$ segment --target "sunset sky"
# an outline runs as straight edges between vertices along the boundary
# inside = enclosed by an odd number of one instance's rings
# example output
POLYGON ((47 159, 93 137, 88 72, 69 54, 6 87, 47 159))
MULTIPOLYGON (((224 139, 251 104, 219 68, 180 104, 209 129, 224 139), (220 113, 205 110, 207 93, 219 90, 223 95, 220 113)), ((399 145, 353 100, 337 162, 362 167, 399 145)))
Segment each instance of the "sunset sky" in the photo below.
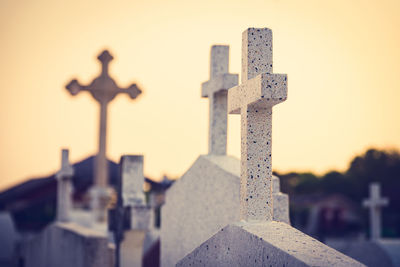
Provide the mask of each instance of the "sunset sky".
MULTIPOLYGON (((87 92, 71 97, 64 87, 74 77, 85 83, 89 82, 101 71, 96 56, 106 47, 115 56, 110 68, 111 74, 122 88, 135 81, 145 93, 132 102, 126 95, 118 96, 109 106, 108 143, 108 157, 117 162, 122 154, 145 154, 145 175, 159 180, 164 173, 174 177, 181 176, 200 154, 207 154, 208 122, 208 100, 200 97, 200 84, 208 79, 210 46, 214 44, 230 44, 230 72, 239 74, 241 59, 241 34, 247 27, 267 27, 273 30, 274 72, 288 74, 288 100, 274 107, 273 130, 273 169, 282 172, 292 170, 322 173, 333 169, 344 170, 353 156, 370 147, 400 149, 400 84, 400 0, 367 1, 363 0, 305 1, 263 0, 231 1, 204 0, 200 1, 176 0, 116 1, 0 0, 0 63, 0 190, 29 178, 52 174, 60 167, 60 148, 69 148, 71 161, 76 162, 96 153, 98 144, 99 107, 87 92)), ((240 115, 229 115, 228 154, 240 157, 240 115)))

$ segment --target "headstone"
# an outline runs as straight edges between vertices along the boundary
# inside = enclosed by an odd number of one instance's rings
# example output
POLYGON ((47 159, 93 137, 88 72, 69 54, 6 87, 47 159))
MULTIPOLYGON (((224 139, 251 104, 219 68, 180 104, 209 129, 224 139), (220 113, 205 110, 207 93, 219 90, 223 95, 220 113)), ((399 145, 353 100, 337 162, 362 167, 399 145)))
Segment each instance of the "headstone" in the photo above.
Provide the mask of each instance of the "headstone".
POLYGON ((210 79, 202 84, 202 97, 209 97, 209 154, 216 155, 226 155, 227 129, 227 89, 237 84, 238 78, 238 74, 229 74, 229 46, 223 45, 215 45, 211 47, 210 68, 210 79))
POLYGON ((391 238, 385 239, 381 238, 381 218, 380 209, 384 206, 388 205, 389 200, 380 196, 380 183, 372 183, 370 186, 370 198, 363 201, 363 206, 370 208, 370 240, 333 239, 325 241, 328 245, 349 256, 371 267, 387 266, 389 267, 400 266, 400 239, 391 238))
POLYGON ((242 84, 228 90, 228 112, 241 114, 241 153, 240 222, 229 224, 178 262, 177 266, 363 266, 363 265, 293 228, 286 223, 273 221, 273 198, 271 153, 272 107, 287 99, 287 75, 272 73, 272 31, 266 28, 260 29, 250 28, 243 33, 242 54, 242 84))
POLYGON ((67 223, 57 222, 48 226, 39 234, 25 241, 22 246, 23 264, 20 266, 31 267, 51 267, 55 266, 60 267, 110 267, 114 266, 113 259, 114 250, 109 247, 109 241, 106 234, 69 222, 67 223))
POLYGON ((80 84, 77 80, 72 80, 66 87, 69 92, 73 95, 77 94, 81 91, 89 91, 93 97, 100 105, 100 119, 99 142, 99 149, 96 159, 94 187, 91 191, 92 203, 93 209, 95 213, 95 219, 98 221, 105 221, 106 207, 109 198, 108 181, 108 169, 106 155, 106 141, 107 119, 107 111, 108 103, 114 99, 119 93, 125 93, 129 95, 132 100, 142 93, 135 83, 125 89, 119 87, 113 79, 109 75, 108 67, 113 57, 106 49, 98 57, 102 67, 100 76, 93 80, 90 85, 85 86, 80 84))
POLYGON ((272 176, 272 182, 273 204, 273 220, 290 224, 289 211, 289 198, 287 194, 281 193, 280 188, 280 181, 278 177, 274 176, 272 176))
POLYGON ((161 265, 165 267, 174 266, 178 260, 206 240, 214 233, 229 222, 233 222, 239 218, 239 162, 236 158, 226 155, 227 121, 227 89, 237 84, 238 74, 230 74, 228 69, 229 61, 229 47, 225 45, 211 46, 210 73, 210 79, 202 84, 202 97, 209 97, 210 106, 209 114, 210 118, 209 127, 209 148, 208 155, 201 155, 193 164, 186 173, 171 186, 166 194, 165 203, 162 207, 161 214, 161 265))
POLYGON ((61 169, 56 173, 57 185, 57 221, 62 222, 69 222, 71 218, 72 200, 72 190, 73 192, 72 183, 72 177, 74 173, 73 167, 69 163, 69 149, 62 149, 61 165, 61 169))
POLYGON ((373 183, 371 184, 370 185, 370 198, 363 201, 363 205, 364 207, 368 207, 370 210, 370 236, 372 240, 379 240, 381 236, 381 208, 384 206, 388 205, 389 202, 387 198, 382 198, 380 194, 380 184, 378 183, 373 183))
POLYGON ((118 185, 118 191, 117 204, 116 208, 110 211, 109 220, 110 220, 109 227, 114 234, 116 253, 115 257, 116 267, 141 266, 143 253, 143 244, 146 233, 150 227, 150 215, 151 211, 150 207, 145 204, 145 197, 143 191, 144 178, 143 173, 143 156, 123 156, 120 163, 121 173, 118 185))
MULTIPOLYGON (((202 96, 210 98, 209 150, 208 155, 201 155, 183 176, 175 182, 167 192, 165 204, 162 208, 161 223, 161 263, 163 267, 173 266, 184 256, 205 241, 225 225, 239 220, 240 199, 239 195, 240 181, 240 161, 234 157, 226 155, 226 146, 227 108, 226 89, 237 84, 237 76, 228 72, 229 46, 216 45, 211 48, 210 80, 202 84, 202 96)), ((279 204, 276 220, 289 223, 288 197, 275 190, 274 197, 279 204)), ((276 189, 279 190, 279 178, 276 177, 276 189)))

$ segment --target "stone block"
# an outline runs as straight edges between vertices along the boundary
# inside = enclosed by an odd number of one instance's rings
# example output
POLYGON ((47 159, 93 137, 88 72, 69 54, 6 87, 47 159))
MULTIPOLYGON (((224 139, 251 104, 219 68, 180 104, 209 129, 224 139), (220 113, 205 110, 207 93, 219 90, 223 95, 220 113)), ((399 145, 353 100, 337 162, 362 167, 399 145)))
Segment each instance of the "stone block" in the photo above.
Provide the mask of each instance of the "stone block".
POLYGON ((266 222, 240 222, 231 224, 222 229, 212 237, 182 259, 178 262, 176 266, 278 266, 341 266, 345 267, 352 266, 366 266, 306 235, 285 223, 272 221, 266 222))
POLYGON ((71 267, 114 267, 113 256, 114 251, 108 246, 108 238, 105 234, 82 227, 73 223, 57 223, 51 225, 38 235, 24 244, 23 251, 26 267, 71 267))

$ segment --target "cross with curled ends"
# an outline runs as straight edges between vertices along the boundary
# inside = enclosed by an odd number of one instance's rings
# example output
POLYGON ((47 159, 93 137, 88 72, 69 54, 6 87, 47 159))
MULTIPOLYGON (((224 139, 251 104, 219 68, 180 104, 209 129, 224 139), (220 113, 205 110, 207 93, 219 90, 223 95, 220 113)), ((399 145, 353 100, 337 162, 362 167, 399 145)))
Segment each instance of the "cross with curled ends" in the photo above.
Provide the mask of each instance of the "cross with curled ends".
POLYGON ((95 99, 100 103, 107 103, 113 100, 117 94, 121 93, 125 93, 129 95, 131 99, 135 99, 139 95, 142 93, 136 84, 132 84, 127 88, 120 88, 116 83, 109 75, 108 69, 110 61, 114 58, 112 56, 106 49, 98 56, 98 60, 100 61, 102 68, 101 74, 96 78, 88 85, 81 85, 75 78, 65 87, 72 95, 76 95, 81 91, 86 91, 90 92, 95 99))

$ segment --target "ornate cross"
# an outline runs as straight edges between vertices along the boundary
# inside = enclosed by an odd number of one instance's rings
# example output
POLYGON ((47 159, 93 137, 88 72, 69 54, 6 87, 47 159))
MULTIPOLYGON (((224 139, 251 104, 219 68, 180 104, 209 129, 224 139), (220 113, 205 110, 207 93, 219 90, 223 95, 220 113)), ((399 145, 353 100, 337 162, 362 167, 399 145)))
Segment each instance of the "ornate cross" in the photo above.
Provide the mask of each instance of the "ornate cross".
MULTIPOLYGON (((86 86, 82 85, 76 80, 72 80, 66 87, 69 92, 73 95, 77 94, 81 91, 87 91, 91 93, 93 97, 100 105, 100 120, 99 143, 98 153, 96 157, 94 187, 100 187, 100 191, 104 191, 104 188, 108 186, 108 166, 106 156, 106 141, 107 119, 107 109, 108 103, 114 99, 117 94, 124 93, 128 94, 132 100, 142 93, 135 83, 125 89, 119 87, 113 79, 109 76, 108 69, 109 63, 113 58, 109 52, 105 50, 97 57, 103 67, 100 76, 94 79, 90 85, 86 86)), ((96 205, 104 206, 103 200, 95 200, 96 203, 102 203, 96 205)), ((99 197, 101 196, 101 192, 94 194, 99 197)), ((105 207, 97 207, 103 211, 105 207)), ((99 220, 103 220, 100 217, 99 220)))
POLYGON ((241 199, 240 218, 249 221, 253 220, 264 221, 269 221, 273 219, 272 173, 271 153, 272 135, 272 107, 277 104, 287 99, 287 76, 283 74, 272 74, 272 30, 265 28, 250 28, 242 34, 242 69, 241 84, 228 90, 228 112, 235 114, 241 114, 241 186, 240 191, 241 199))
POLYGON ((70 219, 70 211, 72 207, 72 177, 74 173, 73 167, 69 163, 69 149, 63 149, 62 152, 61 167, 60 171, 57 172, 55 176, 57 180, 57 221, 62 222, 68 222, 70 219))
POLYGON ((209 104, 209 154, 220 155, 226 155, 227 127, 227 89, 228 89, 238 84, 238 74, 229 74, 229 46, 219 45, 215 45, 211 47, 210 68, 210 79, 202 84, 202 97, 207 97, 210 99, 209 104))
POLYGON ((387 198, 382 198, 380 194, 380 184, 378 183, 373 183, 371 184, 370 185, 370 198, 363 201, 363 205, 364 207, 368 207, 370 210, 370 231, 371 239, 374 240, 379 240, 381 236, 381 208, 388 205, 389 201, 387 198))

